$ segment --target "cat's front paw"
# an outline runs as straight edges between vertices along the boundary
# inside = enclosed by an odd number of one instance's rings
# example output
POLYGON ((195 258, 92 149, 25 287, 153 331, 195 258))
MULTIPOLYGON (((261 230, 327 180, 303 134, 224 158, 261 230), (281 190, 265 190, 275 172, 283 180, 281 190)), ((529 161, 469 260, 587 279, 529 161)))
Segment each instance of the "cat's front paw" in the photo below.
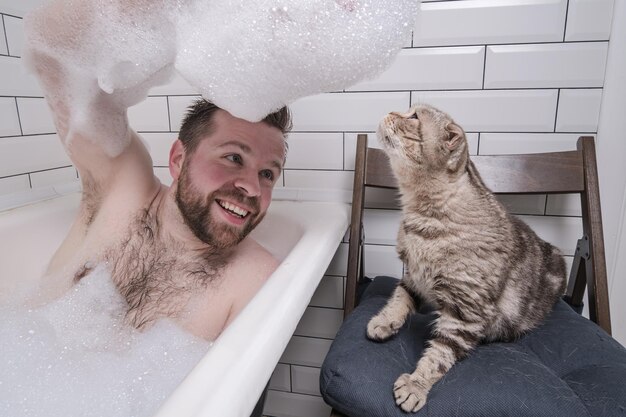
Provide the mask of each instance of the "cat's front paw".
POLYGON ((390 321, 388 318, 381 314, 378 314, 371 319, 368 324, 367 329, 367 335, 370 339, 378 341, 383 341, 387 339, 396 334, 403 323, 396 321, 390 321))
POLYGON ((404 412, 416 412, 425 405, 427 396, 429 390, 427 389, 417 381, 411 378, 411 374, 403 374, 398 378, 394 384, 394 396, 397 404, 404 412))

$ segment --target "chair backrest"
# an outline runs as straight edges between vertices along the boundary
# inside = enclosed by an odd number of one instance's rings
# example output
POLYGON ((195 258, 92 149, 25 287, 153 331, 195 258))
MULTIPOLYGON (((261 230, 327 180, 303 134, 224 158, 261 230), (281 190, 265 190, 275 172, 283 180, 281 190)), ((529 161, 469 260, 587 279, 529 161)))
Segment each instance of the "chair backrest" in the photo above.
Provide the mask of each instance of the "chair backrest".
MULTIPOLYGON (((588 136, 579 138, 576 151, 513 155, 479 156, 471 157, 486 185, 496 194, 544 194, 577 193, 581 196, 583 232, 582 238, 578 240, 575 256, 567 287, 566 301, 574 306, 581 306, 585 288, 587 288, 590 318, 610 334, 611 330, 605 257, 594 139, 588 136)), ((353 195, 352 216, 350 234, 347 278, 344 316, 348 315, 355 307, 357 286, 364 274, 363 218, 365 187, 372 187, 396 189, 397 184, 384 151, 367 147, 367 135, 358 135, 353 195)))

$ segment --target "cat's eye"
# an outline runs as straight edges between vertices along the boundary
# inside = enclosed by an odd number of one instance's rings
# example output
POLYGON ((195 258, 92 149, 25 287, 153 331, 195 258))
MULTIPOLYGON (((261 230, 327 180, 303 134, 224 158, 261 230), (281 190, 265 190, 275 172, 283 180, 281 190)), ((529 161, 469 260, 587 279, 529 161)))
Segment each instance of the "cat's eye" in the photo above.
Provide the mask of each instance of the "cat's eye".
POLYGON ((419 120, 418 115, 417 117, 417 113, 413 113, 409 118, 410 119, 414 119, 419 120))

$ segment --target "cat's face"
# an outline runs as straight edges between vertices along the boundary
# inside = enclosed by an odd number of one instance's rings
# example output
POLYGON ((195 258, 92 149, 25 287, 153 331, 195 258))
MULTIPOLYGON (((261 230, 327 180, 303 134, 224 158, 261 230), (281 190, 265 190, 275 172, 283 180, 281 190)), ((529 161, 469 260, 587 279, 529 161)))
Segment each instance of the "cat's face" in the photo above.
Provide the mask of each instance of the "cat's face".
POLYGON ((391 112, 380 122, 377 134, 391 160, 393 165, 406 165, 414 169, 425 169, 432 172, 444 170, 450 172, 455 172, 465 168, 465 164, 467 160, 467 144, 465 134, 462 128, 452 120, 449 115, 429 105, 419 105, 411 108, 407 113, 391 112))

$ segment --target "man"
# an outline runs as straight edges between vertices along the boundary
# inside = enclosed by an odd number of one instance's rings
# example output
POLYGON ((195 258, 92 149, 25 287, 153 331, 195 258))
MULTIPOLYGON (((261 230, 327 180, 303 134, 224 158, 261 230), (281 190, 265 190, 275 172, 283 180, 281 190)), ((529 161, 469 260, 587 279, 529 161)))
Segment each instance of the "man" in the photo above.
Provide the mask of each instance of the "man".
POLYGON ((67 74, 57 61, 48 56, 33 54, 32 61, 46 93, 61 139, 81 178, 83 193, 78 215, 68 234, 51 261, 46 275, 49 295, 59 295, 103 262, 111 273, 113 281, 128 303, 127 322, 141 329, 160 317, 171 317, 193 334, 211 340, 215 339, 254 295, 277 266, 276 259, 247 235, 264 217, 270 202, 273 188, 282 171, 286 150, 285 135, 291 128, 290 114, 286 107, 255 123, 240 119, 204 100, 197 101, 190 109, 183 122, 178 139, 172 145, 169 157, 169 170, 175 182, 168 188, 154 176, 151 157, 139 137, 127 126, 125 109, 113 94, 98 92, 85 111, 93 122, 76 127, 77 108, 63 81, 67 74), (110 132, 123 132, 128 138, 109 138, 125 145, 112 154, 102 142, 102 128, 110 132), (107 127, 122 120, 123 130, 107 127))

